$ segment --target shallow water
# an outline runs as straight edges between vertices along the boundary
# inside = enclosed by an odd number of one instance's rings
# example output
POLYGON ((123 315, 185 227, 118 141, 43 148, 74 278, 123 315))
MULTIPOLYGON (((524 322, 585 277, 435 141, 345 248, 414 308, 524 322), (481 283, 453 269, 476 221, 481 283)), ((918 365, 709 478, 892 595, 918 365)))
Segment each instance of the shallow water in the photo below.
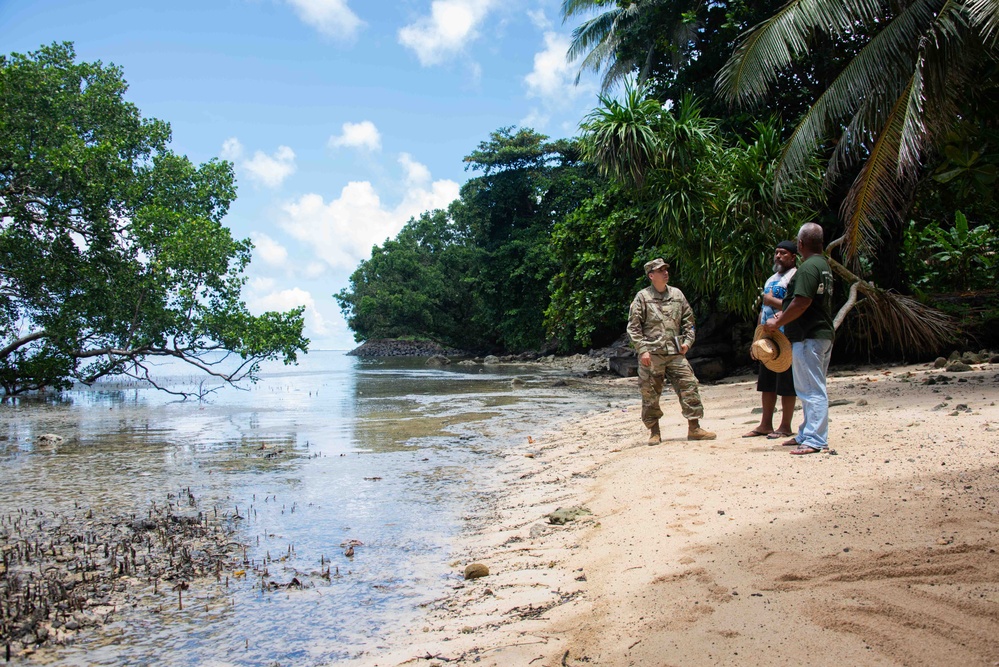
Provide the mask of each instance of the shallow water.
MULTIPOLYGON (((237 534, 255 567, 245 579, 226 572, 228 587, 219 582, 190 588, 181 611, 172 596, 149 590, 145 601, 133 609, 116 610, 109 624, 68 647, 40 651, 33 661, 105 665, 326 665, 391 643, 395 632, 419 622, 422 605, 440 597, 459 580, 459 568, 448 562, 452 541, 466 523, 488 520, 489 499, 502 485, 499 453, 567 417, 631 397, 616 390, 598 391, 556 382, 564 376, 532 366, 426 368, 422 359, 363 360, 335 352, 312 352, 296 367, 266 366, 260 383, 245 391, 224 387, 204 401, 182 401, 148 388, 107 384, 95 389, 68 392, 61 400, 0 406, 0 467, 3 477, 0 514, 33 507, 71 514, 81 507, 135 514, 181 489, 190 489, 201 507, 245 517, 237 534), (268 580, 286 584, 296 577, 304 588, 268 590, 254 574, 266 568, 268 580), (67 439, 58 445, 34 445, 37 436, 53 432, 67 439), (352 559, 343 554, 347 540, 361 541, 352 559), (326 566, 332 569, 328 579, 319 575, 326 566)), ((164 380, 174 387, 195 388, 200 379, 175 375, 164 380)))

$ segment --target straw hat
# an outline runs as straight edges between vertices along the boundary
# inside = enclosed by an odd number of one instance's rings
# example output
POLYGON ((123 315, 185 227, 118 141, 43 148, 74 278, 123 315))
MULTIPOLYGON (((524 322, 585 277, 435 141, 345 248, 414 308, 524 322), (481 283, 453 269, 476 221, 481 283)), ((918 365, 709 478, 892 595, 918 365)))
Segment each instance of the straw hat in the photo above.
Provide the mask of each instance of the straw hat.
POLYGON ((750 356, 764 364, 770 370, 779 373, 786 371, 791 366, 792 356, 792 344, 783 333, 778 330, 773 332, 766 331, 763 326, 759 324, 754 333, 754 338, 750 348, 750 356))

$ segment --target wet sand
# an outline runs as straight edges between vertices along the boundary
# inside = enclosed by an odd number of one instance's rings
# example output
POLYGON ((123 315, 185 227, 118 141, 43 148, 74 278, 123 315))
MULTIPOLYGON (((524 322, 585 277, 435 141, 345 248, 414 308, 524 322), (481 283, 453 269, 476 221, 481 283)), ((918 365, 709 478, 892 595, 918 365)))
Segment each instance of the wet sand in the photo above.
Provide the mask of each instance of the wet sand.
POLYGON ((945 373, 924 365, 835 370, 830 379, 831 453, 791 457, 778 440, 739 437, 759 422, 754 378, 744 377, 701 388, 707 412, 702 424, 719 433, 716 442, 688 442, 674 396, 664 397, 663 445, 649 448, 639 417, 639 399, 580 419, 555 432, 537 434, 506 452, 508 482, 490 518, 475 517, 453 563, 456 575, 473 561, 487 565, 489 576, 460 583, 428 607, 423 627, 411 628, 392 648, 360 656, 355 664, 372 665, 721 665, 999 665, 999 366, 984 364, 967 373, 945 373), (560 507, 577 506, 593 512, 565 525, 551 525, 545 516, 560 507))

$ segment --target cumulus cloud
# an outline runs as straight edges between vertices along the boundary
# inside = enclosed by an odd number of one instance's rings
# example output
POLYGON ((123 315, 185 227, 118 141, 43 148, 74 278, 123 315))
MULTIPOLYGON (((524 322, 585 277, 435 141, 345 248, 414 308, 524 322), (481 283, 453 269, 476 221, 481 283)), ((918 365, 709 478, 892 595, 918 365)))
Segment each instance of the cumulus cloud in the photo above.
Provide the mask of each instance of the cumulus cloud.
POLYGON ((287 249, 266 234, 258 232, 250 235, 255 247, 255 256, 258 257, 265 263, 272 266, 284 266, 288 257, 287 249))
POLYGON ((545 48, 534 55, 534 68, 524 79, 529 96, 542 98, 546 101, 577 97, 580 93, 574 85, 577 66, 567 62, 565 57, 570 45, 570 37, 553 32, 546 32, 544 36, 545 48))
POLYGON ((243 171, 253 180, 259 184, 269 187, 275 188, 281 185, 285 179, 296 171, 295 152, 288 146, 279 146, 273 155, 268 155, 261 151, 256 151, 251 158, 245 159, 245 149, 241 142, 235 136, 224 141, 220 154, 222 158, 233 162, 239 170, 243 171))
POLYGON ((253 295, 247 299, 247 305, 251 312, 258 313, 273 311, 284 312, 294 307, 305 306, 305 324, 308 333, 318 336, 327 336, 330 332, 330 328, 327 322, 318 309, 314 298, 309 291, 294 286, 293 288, 253 295))
POLYGON ((337 198, 328 202, 319 194, 307 194, 283 206, 284 217, 279 224, 290 235, 310 245, 316 253, 316 257, 332 267, 353 270, 360 260, 368 258, 372 247, 396 235, 410 218, 416 217, 426 211, 444 208, 458 196, 459 184, 450 180, 431 181, 430 171, 407 155, 399 159, 405 171, 407 191, 398 205, 391 207, 385 205, 370 182, 349 182, 341 191, 337 198))
POLYGON ((256 151, 253 157, 243 162, 242 166, 254 180, 268 187, 278 187, 289 176, 296 171, 295 154, 291 148, 286 146, 279 146, 276 152, 272 155, 268 155, 260 151, 256 151))
POLYGON ((548 18, 544 10, 542 8, 537 10, 529 10, 526 12, 533 25, 538 28, 544 30, 548 30, 552 28, 552 23, 548 18))
POLYGON ((255 277, 250 280, 248 284, 250 289, 255 292, 267 292, 273 290, 276 282, 273 278, 267 277, 255 277))
POLYGON ((242 159, 244 153, 244 149, 240 141, 235 137, 230 137, 224 141, 220 154, 223 159, 234 162, 242 159))
POLYGON ((565 55, 570 47, 570 36, 547 31, 544 35, 544 49, 535 54, 533 70, 524 79, 528 97, 536 99, 539 103, 521 121, 521 126, 544 127, 548 121, 553 112, 564 112, 583 97, 592 97, 598 90, 592 81, 583 80, 579 85, 574 84, 579 64, 567 62, 565 55))
POLYGON ((348 6, 346 0, 287 0, 302 21, 325 35, 341 41, 352 41, 365 24, 348 6))
POLYGON ((381 136, 376 126, 370 121, 366 120, 358 123, 345 122, 342 126, 342 134, 331 136, 328 143, 331 148, 339 148, 343 147, 364 149, 377 152, 381 147, 381 136))
POLYGON ((423 67, 441 64, 450 57, 463 51, 466 45, 478 37, 479 33, 478 29, 496 0, 434 0, 431 5, 431 14, 401 29, 398 34, 399 43, 414 51, 423 67))
POLYGON ((431 178, 431 174, 428 168, 424 165, 416 161, 407 153, 402 153, 397 161, 403 168, 406 174, 405 179, 407 184, 414 186, 421 187, 430 182, 431 178))

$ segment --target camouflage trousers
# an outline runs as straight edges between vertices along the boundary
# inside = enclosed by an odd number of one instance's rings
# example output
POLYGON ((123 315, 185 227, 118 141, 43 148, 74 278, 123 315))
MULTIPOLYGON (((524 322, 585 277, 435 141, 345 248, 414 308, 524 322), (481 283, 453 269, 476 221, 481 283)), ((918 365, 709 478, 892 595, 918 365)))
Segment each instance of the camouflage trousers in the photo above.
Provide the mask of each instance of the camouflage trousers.
POLYGON ((700 396, 697 380, 686 358, 681 355, 670 355, 651 353, 652 364, 648 367, 639 364, 638 369, 639 382, 642 398, 642 421, 648 429, 656 424, 663 415, 660 405, 660 398, 663 390, 664 380, 668 378, 679 399, 683 417, 688 420, 703 418, 703 407, 700 396))

